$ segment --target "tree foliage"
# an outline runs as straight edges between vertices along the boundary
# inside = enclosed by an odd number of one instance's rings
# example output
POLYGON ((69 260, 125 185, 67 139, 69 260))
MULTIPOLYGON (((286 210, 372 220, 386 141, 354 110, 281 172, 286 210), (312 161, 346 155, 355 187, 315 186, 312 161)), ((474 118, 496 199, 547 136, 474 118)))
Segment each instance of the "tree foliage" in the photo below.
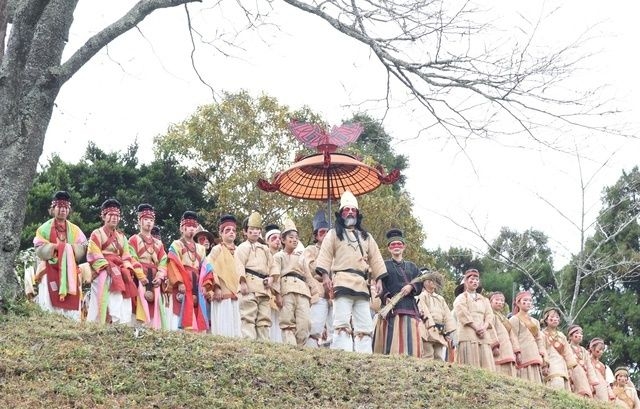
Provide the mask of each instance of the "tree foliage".
POLYGON ((79 226, 87 235, 102 224, 99 217, 101 203, 108 198, 114 197, 122 203, 122 218, 121 227, 128 236, 137 232, 137 218, 136 209, 139 203, 151 203, 156 211, 156 223, 160 228, 166 242, 178 236, 180 217, 185 210, 193 210, 200 211, 213 205, 203 196, 203 188, 206 178, 205 173, 179 165, 178 161, 169 156, 159 157, 149 164, 138 165, 137 157, 137 145, 133 143, 125 153, 106 153, 90 142, 85 154, 77 164, 63 162, 58 156, 53 156, 38 175, 29 194, 25 223, 21 236, 21 247, 25 249, 31 247, 36 228, 50 217, 48 211, 53 193, 58 190, 67 190, 72 198, 72 211, 69 219, 79 226))

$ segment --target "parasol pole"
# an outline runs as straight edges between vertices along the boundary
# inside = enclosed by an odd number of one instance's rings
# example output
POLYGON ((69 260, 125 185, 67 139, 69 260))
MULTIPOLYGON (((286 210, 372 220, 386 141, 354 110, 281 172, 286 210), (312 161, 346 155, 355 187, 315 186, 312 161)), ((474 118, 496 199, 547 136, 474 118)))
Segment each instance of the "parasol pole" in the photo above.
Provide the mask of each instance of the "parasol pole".
POLYGON ((332 227, 332 214, 331 209, 332 195, 331 176, 328 168, 327 167, 325 175, 327 177, 328 193, 328 209, 329 215, 328 213, 329 225, 329 229, 333 228, 332 227))

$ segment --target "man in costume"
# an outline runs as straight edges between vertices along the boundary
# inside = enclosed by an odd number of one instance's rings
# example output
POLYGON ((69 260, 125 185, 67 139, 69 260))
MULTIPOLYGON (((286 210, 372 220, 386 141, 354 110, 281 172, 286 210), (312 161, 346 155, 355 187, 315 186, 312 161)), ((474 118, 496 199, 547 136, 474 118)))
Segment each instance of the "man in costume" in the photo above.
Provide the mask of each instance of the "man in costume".
POLYGON ((211 334, 232 337, 241 337, 241 322, 238 295, 240 288, 239 282, 238 267, 234 256, 236 249, 235 243, 237 220, 233 215, 223 215, 219 221, 219 234, 222 241, 213 247, 208 257, 217 278, 216 282, 213 274, 206 277, 203 283, 206 297, 211 303, 211 334))
POLYGON ((374 353, 391 354, 403 354, 418 357, 422 356, 422 343, 420 333, 420 317, 415 298, 420 292, 422 283, 411 283, 420 273, 417 267, 413 262, 405 260, 403 256, 405 249, 405 239, 401 230, 397 229, 391 229, 386 234, 388 249, 392 258, 385 260, 387 274, 378 280, 382 282, 382 292, 378 294, 382 301, 382 306, 386 305, 388 301, 398 293, 403 296, 386 317, 380 317, 377 322, 374 334, 373 349, 374 353))
POLYGON ((147 203, 138 205, 137 211, 138 217, 139 233, 130 237, 129 241, 131 254, 139 262, 148 283, 144 286, 138 279, 138 294, 135 313, 137 320, 154 329, 169 329, 169 298, 167 294, 163 294, 160 287, 162 282, 166 279, 167 254, 161 241, 153 237, 151 233, 155 223, 155 209, 147 203))
POLYGON ((106 199, 101 206, 101 218, 103 222, 103 226, 93 231, 90 237, 87 253, 87 260, 90 264, 93 274, 87 320, 102 323, 106 322, 128 324, 132 323, 132 301, 137 295, 137 289, 133 279, 134 274, 142 285, 146 285, 148 281, 139 265, 131 256, 129 249, 129 244, 125 235, 117 229, 121 219, 121 203, 115 199, 106 199))
POLYGON ((34 282, 38 285, 38 304, 45 310, 59 313, 75 320, 80 320, 80 308, 82 296, 81 285, 81 279, 77 263, 85 256, 87 240, 80 228, 67 220, 71 207, 70 195, 65 191, 58 191, 53 196, 49 212, 52 218, 37 228, 34 242, 36 255, 40 260, 34 282))
POLYGON ((171 329, 175 330, 179 329, 200 332, 209 330, 209 321, 208 307, 201 289, 205 276, 213 271, 207 260, 205 248, 193 240, 199 224, 197 214, 192 211, 185 211, 181 219, 180 226, 181 237, 170 245, 168 253, 167 273, 172 294, 173 311, 171 325, 171 329))
POLYGON ((242 336, 250 339, 270 340, 271 316, 270 297, 272 293, 271 289, 274 281, 278 279, 278 272, 274 269, 273 257, 267 246, 258 242, 262 229, 262 217, 258 212, 254 212, 249 216, 244 232, 246 236, 246 240, 238 246, 234 255, 237 261, 239 271, 241 292, 243 297, 240 302, 240 308, 242 323, 242 336))
POLYGON ((325 236, 330 226, 326 219, 324 210, 320 209, 316 214, 312 222, 314 243, 306 247, 303 253, 302 260, 302 266, 306 274, 308 274, 314 277, 313 287, 315 288, 315 293, 311 298, 311 306, 310 313, 311 325, 309 339, 306 346, 317 347, 323 342, 327 343, 331 342, 330 336, 333 332, 333 311, 332 304, 333 300, 329 296, 330 294, 324 290, 322 283, 322 276, 316 273, 316 262, 319 251, 325 236), (327 339, 323 339, 323 333, 327 339))
POLYGON ((275 287, 282 300, 282 306, 279 317, 279 323, 282 333, 282 340, 284 344, 304 346, 309 338, 310 322, 310 302, 311 296, 310 285, 313 285, 313 277, 303 271, 301 260, 302 252, 298 247, 298 231, 292 220, 286 220, 282 234, 283 249, 274 255, 274 265, 279 274, 279 279, 275 287))
POLYGON ((437 272, 427 272, 425 280, 423 284, 423 290, 418 297, 418 306, 424 325, 422 333, 422 344, 423 350, 422 357, 429 359, 443 360, 445 356, 445 349, 449 347, 449 357, 453 352, 453 346, 451 335, 455 330, 456 324, 454 320, 450 309, 444 297, 436 293, 437 288, 442 288, 443 283, 443 279, 441 274, 437 272))
MULTIPOLYGON (((387 274, 385 264, 374 238, 361 227, 363 215, 359 212, 357 199, 350 191, 346 191, 341 195, 340 206, 336 216, 335 228, 329 230, 322 243, 316 264, 316 273, 323 275, 323 284, 327 294, 334 294, 334 331, 331 348, 366 353, 372 353, 371 335, 373 331, 373 322, 370 310, 369 280, 380 280, 387 274)), ((377 285, 381 288, 381 280, 377 285)))

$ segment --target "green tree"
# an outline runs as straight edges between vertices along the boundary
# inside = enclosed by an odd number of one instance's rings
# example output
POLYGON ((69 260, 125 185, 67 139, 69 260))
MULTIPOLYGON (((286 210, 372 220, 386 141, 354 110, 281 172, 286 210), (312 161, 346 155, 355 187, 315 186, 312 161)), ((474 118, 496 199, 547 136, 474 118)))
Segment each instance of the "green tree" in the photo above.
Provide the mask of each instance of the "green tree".
POLYGON ((137 152, 137 144, 132 144, 125 153, 106 153, 90 142, 83 157, 77 164, 66 163, 57 156, 53 156, 38 175, 29 195, 25 224, 21 237, 21 247, 25 249, 31 247, 36 228, 49 217, 48 210, 53 192, 60 190, 68 190, 72 197, 72 210, 70 220, 79 225, 86 235, 102 224, 99 218, 101 204, 106 198, 115 197, 122 203, 122 222, 121 226, 128 236, 137 232, 137 205, 144 202, 152 204, 156 210, 156 223, 160 227, 166 243, 178 236, 180 217, 185 210, 201 211, 213 205, 203 196, 203 187, 206 181, 206 173, 195 170, 189 170, 179 164, 177 160, 169 156, 160 157, 147 165, 139 165, 136 158, 137 152))

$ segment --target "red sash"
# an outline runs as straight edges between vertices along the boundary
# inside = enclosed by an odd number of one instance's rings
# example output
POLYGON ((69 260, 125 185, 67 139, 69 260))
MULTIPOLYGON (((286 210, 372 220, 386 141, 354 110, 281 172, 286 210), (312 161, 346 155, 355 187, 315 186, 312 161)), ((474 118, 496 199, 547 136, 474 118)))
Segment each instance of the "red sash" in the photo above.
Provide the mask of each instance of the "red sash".
MULTIPOLYGON (((79 310, 80 302, 80 291, 76 288, 76 294, 67 294, 62 301, 60 298, 59 292, 60 284, 60 265, 62 261, 62 257, 58 257, 57 263, 53 264, 46 262, 45 272, 47 277, 48 290, 52 306, 66 310, 74 311, 79 310)), ((57 244, 57 251, 59 255, 63 253, 65 244, 66 243, 62 242, 57 244)))
POLYGON ((205 330, 206 326, 205 319, 200 309, 197 305, 197 298, 198 284, 197 279, 199 272, 194 267, 186 266, 171 253, 169 257, 171 263, 178 269, 182 278, 182 281, 185 286, 185 293, 181 303, 177 297, 177 286, 172 290, 173 306, 173 313, 181 317, 180 327, 185 329, 200 330, 205 330), (196 323, 193 322, 193 315, 195 315, 196 323), (194 285, 196 291, 194 293, 194 285), (194 277, 196 281, 194 284, 194 277))
POLYGON ((109 265, 107 269, 111 282, 109 290, 111 292, 122 292, 124 298, 134 298, 137 294, 137 290, 129 269, 122 267, 122 258, 116 254, 108 254, 103 256, 108 261, 109 265))

